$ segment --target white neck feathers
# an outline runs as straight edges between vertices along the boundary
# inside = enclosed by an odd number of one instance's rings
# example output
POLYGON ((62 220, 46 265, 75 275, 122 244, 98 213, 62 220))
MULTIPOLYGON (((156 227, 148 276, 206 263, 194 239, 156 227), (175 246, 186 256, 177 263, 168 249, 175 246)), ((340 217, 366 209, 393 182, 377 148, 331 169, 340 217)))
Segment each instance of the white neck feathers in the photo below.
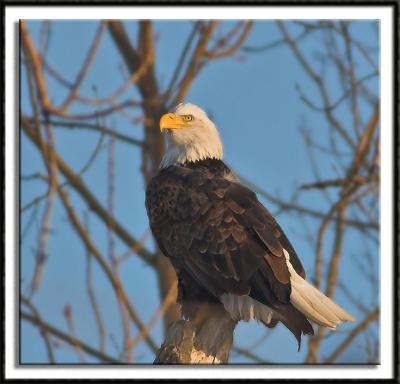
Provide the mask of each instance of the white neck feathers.
POLYGON ((171 165, 178 165, 183 164, 187 162, 194 162, 210 158, 217 159, 222 159, 223 155, 222 145, 217 143, 201 143, 181 146, 179 145, 168 143, 166 152, 162 159, 160 164, 160 168, 165 168, 171 165))

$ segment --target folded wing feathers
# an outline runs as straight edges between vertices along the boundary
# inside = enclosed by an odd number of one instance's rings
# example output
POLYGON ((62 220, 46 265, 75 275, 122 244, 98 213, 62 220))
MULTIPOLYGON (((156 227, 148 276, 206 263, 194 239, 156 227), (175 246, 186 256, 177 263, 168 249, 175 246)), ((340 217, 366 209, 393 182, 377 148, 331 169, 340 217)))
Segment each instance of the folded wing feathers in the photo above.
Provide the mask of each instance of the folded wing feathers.
MULTIPOLYGON (((294 269, 290 262, 290 258, 288 253, 284 248, 284 253, 290 274, 291 286, 291 293, 290 300, 293 306, 302 313, 309 319, 322 326, 324 326, 332 330, 336 330, 337 325, 344 321, 355 321, 354 317, 347 312, 300 276, 294 269)), ((223 294, 219 297, 227 312, 229 312, 233 320, 237 321, 241 320, 245 321, 258 320, 268 325, 273 317, 280 316, 269 307, 246 295, 240 296, 233 294, 223 294)))
POLYGON ((347 312, 297 274, 290 262, 290 258, 288 253, 284 248, 284 253, 286 258, 286 262, 291 276, 291 284, 292 290, 290 300, 293 305, 308 318, 318 324, 333 330, 336 330, 336 325, 344 321, 355 321, 354 317, 347 312))

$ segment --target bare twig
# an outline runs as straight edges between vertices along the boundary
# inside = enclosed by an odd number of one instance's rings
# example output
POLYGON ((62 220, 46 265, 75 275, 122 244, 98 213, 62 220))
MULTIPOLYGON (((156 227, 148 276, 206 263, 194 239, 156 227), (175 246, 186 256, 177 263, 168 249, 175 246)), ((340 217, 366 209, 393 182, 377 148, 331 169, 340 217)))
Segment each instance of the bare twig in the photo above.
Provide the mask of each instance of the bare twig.
POLYGON ((144 329, 130 341, 130 347, 133 348, 141 340, 148 335, 160 317, 162 317, 168 308, 174 301, 176 298, 176 287, 172 286, 171 287, 168 293, 164 298, 163 301, 158 309, 154 314, 144 329))
MULTIPOLYGON (((307 215, 314 218, 320 219, 325 217, 325 213, 315 210, 311 208, 292 203, 279 198, 266 191, 255 184, 243 176, 235 172, 235 173, 244 184, 260 195, 264 197, 272 203, 280 207, 284 211, 294 211, 303 214, 307 215)), ((363 230, 368 229, 379 230, 379 226, 375 223, 364 222, 357 220, 350 219, 346 219, 344 224, 363 230)))
POLYGON ((347 337, 336 349, 330 356, 325 359, 324 364, 330 364, 334 363, 337 359, 346 349, 351 343, 355 337, 367 328, 370 324, 379 319, 380 309, 377 307, 367 315, 364 319, 358 326, 353 329, 347 337))
POLYGON ((347 178, 342 179, 326 180, 313 183, 304 184, 299 188, 304 190, 313 189, 324 189, 330 187, 342 187, 349 184, 349 183, 353 183, 361 185, 371 182, 371 178, 369 178, 357 175, 355 175, 349 179, 347 178))
POLYGON ((192 31, 188 37, 181 54, 172 76, 169 84, 165 93, 164 97, 169 97, 174 87, 179 75, 180 74, 183 67, 183 65, 188 54, 194 39, 199 28, 199 23, 195 22, 193 25, 192 31))
POLYGON ((21 303, 22 303, 29 307, 33 314, 37 325, 40 327, 40 331, 45 343, 48 358, 50 363, 53 364, 56 362, 52 346, 51 339, 50 339, 48 330, 40 315, 38 310, 37 309, 28 298, 22 296, 20 297, 21 303))
POLYGON ((65 112, 74 101, 78 94, 78 90, 80 86, 87 74, 89 70, 91 64, 100 45, 101 40, 103 35, 105 24, 101 21, 95 35, 94 39, 81 68, 73 84, 70 92, 65 101, 61 105, 58 109, 60 113, 65 112))
POLYGON ((47 200, 43 215, 36 258, 35 270, 32 279, 29 297, 31 298, 35 293, 40 284, 42 278, 46 256, 46 251, 51 228, 51 223, 55 200, 58 182, 57 179, 57 166, 53 154, 55 150, 54 135, 53 137, 52 127, 48 124, 46 124, 46 129, 48 146, 51 149, 48 153, 47 166, 49 174, 49 186, 47 194, 47 200))
POLYGON ((23 243, 33 224, 37 218, 38 210, 39 205, 37 203, 35 206, 34 204, 34 209, 31 214, 29 219, 25 226, 22 230, 21 232, 21 236, 20 240, 22 244, 23 243))
MULTIPOLYGON (((247 38, 252 29, 253 25, 253 21, 249 21, 245 23, 241 33, 237 39, 232 45, 227 48, 223 49, 218 49, 218 47, 210 51, 205 52, 204 55, 206 59, 212 59, 221 58, 232 55, 238 51, 241 47, 247 38)), ((224 46, 226 41, 229 41, 230 37, 228 35, 224 40, 224 46)))
MULTIPOLYGON (((242 52, 254 54, 255 53, 263 53, 267 51, 280 46, 286 43, 286 42, 285 38, 281 38, 270 42, 261 46, 252 46, 244 45, 241 49, 242 52)), ((304 30, 296 37, 294 39, 297 43, 299 42, 307 36, 311 31, 311 29, 304 28, 304 30)))
MULTIPOLYGON (((146 52, 139 52, 132 44, 121 22, 113 20, 107 22, 107 26, 110 33, 119 50, 122 55, 127 66, 132 74, 136 72, 140 68, 143 61, 143 54, 141 57, 141 53, 144 53, 149 56, 148 60, 153 64, 154 56, 154 50, 150 47, 146 47, 146 52)), ((139 88, 146 103, 146 105, 150 105, 159 101, 158 92, 158 88, 154 74, 152 65, 150 65, 146 68, 146 72, 139 79, 137 83, 139 88)), ((145 21, 141 23, 142 39, 149 41, 151 34, 151 24, 145 21)))
MULTIPOLYGON (((277 24, 288 44, 298 60, 309 76, 314 82, 317 86, 320 92, 322 99, 324 103, 324 109, 331 105, 330 98, 323 80, 315 71, 311 66, 304 55, 301 51, 299 47, 297 42, 292 38, 287 29, 282 21, 277 21, 277 24)), ((325 114, 328 120, 335 128, 344 140, 351 148, 355 147, 354 141, 347 132, 339 121, 335 117, 330 109, 325 109, 325 114)))
POLYGON ((204 30, 201 33, 199 40, 190 60, 187 70, 180 83, 179 91, 174 99, 169 106, 174 106, 181 102, 184 98, 191 84, 199 70, 200 60, 203 58, 207 48, 207 45, 210 39, 213 32, 217 26, 217 21, 210 20, 204 30))
MULTIPOLYGON (((99 348, 100 352, 105 353, 105 327, 97 301, 94 290, 92 280, 92 266, 91 268, 92 255, 87 248, 86 257, 87 262, 86 271, 86 285, 90 303, 94 314, 98 330, 99 336, 99 348)), ((88 234, 90 234, 89 219, 89 214, 90 213, 86 212, 84 220, 85 224, 85 228, 88 234)))
MULTIPOLYGON (((132 349, 130 345, 131 333, 129 318, 129 315, 124 305, 123 299, 117 290, 117 301, 120 313, 122 330, 123 349, 122 352, 122 360, 128 362, 132 362, 132 349)), ((115 140, 113 136, 110 135, 108 145, 108 165, 107 169, 108 175, 107 204, 110 217, 114 217, 114 201, 115 179, 115 157, 114 146, 115 140)), ((118 260, 115 254, 115 242, 114 240, 112 223, 109 222, 107 226, 108 254, 109 260, 113 274, 116 279, 120 279, 119 274, 119 267, 118 260)))
MULTIPOLYGON (((57 162, 58 168, 68 180, 70 184, 81 196, 87 203, 93 212, 97 214, 98 217, 106 223, 110 221, 113 222, 113 227, 116 233, 121 239, 124 242, 131 248, 136 247, 137 241, 113 218, 107 212, 89 190, 78 175, 62 160, 55 153, 55 161, 57 162)), ((24 131, 37 147, 39 145, 39 140, 34 131, 31 127, 27 119, 21 116, 21 122, 24 131)), ((144 261, 151 265, 153 264, 153 255, 141 247, 137 247, 137 254, 141 256, 144 261)), ((50 150, 46 144, 44 148, 45 153, 50 150)))
POLYGON ((142 141, 138 140, 126 135, 97 124, 86 123, 82 122, 57 121, 56 121, 51 120, 50 123, 55 127, 57 127, 78 130, 87 130, 95 132, 99 132, 103 134, 109 135, 113 135, 117 139, 123 142, 134 145, 139 147, 144 145, 142 141))
MULTIPOLYGON (((66 305, 64 308, 64 316, 67 322, 69 330, 73 337, 73 340, 77 340, 76 332, 73 318, 72 309, 70 305, 66 305)), ((85 363, 85 358, 82 352, 81 348, 80 343, 75 343, 77 344, 73 344, 73 346, 79 359, 81 363, 85 363)))
POLYGON ((45 192, 45 193, 41 195, 36 197, 28 203, 21 207, 20 212, 23 213, 34 207, 37 207, 39 203, 48 197, 48 191, 45 192))
POLYGON ((42 64, 43 66, 43 61, 47 54, 48 49, 49 45, 51 29, 51 21, 49 20, 44 20, 41 25, 40 35, 39 54, 39 55, 42 59, 42 64))
POLYGON ((51 110, 53 108, 48 96, 45 78, 41 69, 41 60, 35 48, 32 40, 27 28, 26 22, 21 20, 20 23, 20 34, 21 38, 22 46, 26 55, 28 59, 32 64, 33 71, 38 92, 41 103, 45 111, 51 110))
POLYGON ((258 364, 270 364, 270 362, 263 359, 252 352, 248 349, 239 347, 240 346, 233 345, 231 349, 231 350, 237 354, 244 356, 258 364))
MULTIPOLYGON (((120 280, 115 277, 113 272, 101 254, 95 246, 76 215, 64 189, 60 188, 59 194, 73 226, 89 251, 97 260, 111 283, 117 295, 124 304, 131 318, 140 330, 144 328, 143 324, 129 300, 124 290, 120 280)), ((148 335, 145 339, 148 344, 154 352, 157 348, 153 340, 148 335)))
POLYGON ((86 353, 97 358, 98 359, 103 362, 111 364, 122 364, 122 362, 116 359, 101 352, 78 339, 65 333, 53 326, 43 321, 39 322, 37 318, 25 312, 21 311, 20 314, 21 318, 27 321, 36 326, 45 327, 46 331, 47 332, 64 341, 73 346, 75 345, 79 345, 80 349, 86 353))

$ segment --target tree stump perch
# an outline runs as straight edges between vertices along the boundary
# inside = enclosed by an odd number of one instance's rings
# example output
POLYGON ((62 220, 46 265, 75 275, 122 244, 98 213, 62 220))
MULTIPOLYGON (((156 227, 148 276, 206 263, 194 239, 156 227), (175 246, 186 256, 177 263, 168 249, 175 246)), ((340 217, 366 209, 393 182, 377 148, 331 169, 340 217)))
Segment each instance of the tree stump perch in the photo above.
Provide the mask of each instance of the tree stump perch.
POLYGON ((153 364, 226 364, 228 360, 230 351, 233 341, 233 334, 236 323, 225 310, 223 306, 219 304, 214 304, 211 310, 206 311, 207 317, 204 316, 204 311, 200 310, 197 313, 195 318, 189 321, 182 319, 171 323, 167 330, 165 341, 157 352, 155 360, 153 364))

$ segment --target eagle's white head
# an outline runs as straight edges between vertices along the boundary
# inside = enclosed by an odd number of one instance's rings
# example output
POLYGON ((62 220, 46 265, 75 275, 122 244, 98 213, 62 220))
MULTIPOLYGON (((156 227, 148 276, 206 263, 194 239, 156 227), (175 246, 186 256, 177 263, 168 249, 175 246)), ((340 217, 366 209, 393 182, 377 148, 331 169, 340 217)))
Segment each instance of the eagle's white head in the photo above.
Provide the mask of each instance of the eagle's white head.
POLYGON ((210 158, 221 159, 223 155, 222 145, 219 134, 215 125, 201 108, 193 104, 188 103, 178 105, 174 113, 168 113, 162 116, 160 120, 160 131, 166 131, 166 143, 167 145, 166 152, 159 167, 164 168, 170 165, 182 164, 186 162, 193 162, 210 158))

